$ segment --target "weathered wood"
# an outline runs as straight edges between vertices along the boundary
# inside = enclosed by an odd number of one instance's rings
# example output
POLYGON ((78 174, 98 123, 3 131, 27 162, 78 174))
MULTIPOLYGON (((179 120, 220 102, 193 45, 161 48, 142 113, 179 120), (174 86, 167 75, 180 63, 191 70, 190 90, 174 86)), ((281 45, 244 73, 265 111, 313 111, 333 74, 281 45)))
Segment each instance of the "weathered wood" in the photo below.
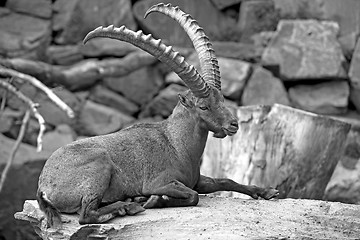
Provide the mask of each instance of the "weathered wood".
POLYGON ((324 191, 338 161, 343 154, 347 134, 350 129, 350 125, 343 122, 281 105, 276 104, 272 106, 251 106, 238 108, 236 113, 239 120, 239 129, 236 135, 221 140, 209 137, 204 154, 201 170, 202 174, 214 177, 227 177, 243 184, 253 184, 262 187, 272 186, 280 191, 280 198, 290 197, 297 198, 322 199, 324 191))
POLYGON ((201 196, 199 205, 195 207, 148 209, 143 213, 133 216, 128 216, 121 218, 117 218, 106 224, 78 225, 78 215, 62 215, 65 222, 60 230, 45 227, 45 223, 42 212, 38 208, 36 200, 29 200, 25 202, 23 211, 15 214, 15 218, 30 222, 39 235, 44 239, 70 239, 74 240, 83 239, 186 239, 320 239, 357 239, 360 235, 360 205, 352 205, 339 203, 309 200, 284 199, 271 201, 259 200, 245 200, 233 198, 226 198, 218 197, 212 198, 201 196))
POLYGON ((99 80, 105 77, 115 77, 124 76, 143 67, 157 62, 158 60, 146 52, 140 51, 135 51, 122 58, 109 58, 101 60, 95 59, 90 59, 82 61, 70 66, 63 66, 53 65, 42 62, 18 58, 10 59, 0 59, 0 65, 31 75, 35 77, 44 83, 49 84, 61 84, 71 90, 76 90, 90 86, 99 80))

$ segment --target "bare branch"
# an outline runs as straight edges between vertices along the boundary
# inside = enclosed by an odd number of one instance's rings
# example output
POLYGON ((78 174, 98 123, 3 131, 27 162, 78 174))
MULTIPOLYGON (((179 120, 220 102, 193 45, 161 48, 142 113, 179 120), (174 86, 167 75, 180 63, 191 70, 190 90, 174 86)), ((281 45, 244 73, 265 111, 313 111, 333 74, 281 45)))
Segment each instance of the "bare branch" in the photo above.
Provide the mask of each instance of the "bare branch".
POLYGON ((0 184, 0 192, 1 192, 8 173, 8 172, 13 161, 17 150, 19 148, 20 144, 21 143, 25 133, 27 123, 28 123, 30 115, 30 111, 28 110, 27 110, 23 118, 19 134, 15 143, 12 149, 6 165, 1 175, 0 184))
POLYGON ((27 104, 28 104, 34 115, 37 119, 40 126, 40 128, 37 140, 37 150, 38 152, 42 150, 42 137, 44 133, 45 129, 45 121, 41 114, 37 111, 38 104, 34 103, 31 99, 26 96, 12 85, 5 81, 0 81, 0 87, 4 88, 15 95, 27 104))
POLYGON ((36 78, 26 74, 10 69, 4 67, 0 67, 0 75, 16 77, 27 81, 44 92, 49 98, 51 100, 61 109, 66 112, 69 117, 72 118, 74 117, 74 113, 72 109, 55 94, 46 86, 36 78))

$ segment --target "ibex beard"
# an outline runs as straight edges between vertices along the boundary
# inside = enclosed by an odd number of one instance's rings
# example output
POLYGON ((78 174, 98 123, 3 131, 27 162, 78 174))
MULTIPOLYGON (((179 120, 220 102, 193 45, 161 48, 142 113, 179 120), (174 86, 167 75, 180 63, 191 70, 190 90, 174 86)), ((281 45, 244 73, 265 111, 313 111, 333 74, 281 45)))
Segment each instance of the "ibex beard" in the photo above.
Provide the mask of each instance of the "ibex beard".
POLYGON ((117 216, 133 215, 149 208, 196 206, 199 200, 198 194, 204 194, 219 191, 234 191, 246 194, 256 199, 260 197, 270 199, 279 195, 275 188, 264 188, 239 184, 229 179, 210 178, 200 174, 200 164, 209 131, 213 132, 215 137, 222 138, 236 134, 238 127, 238 121, 224 103, 224 98, 221 92, 221 83, 218 63, 210 42, 203 30, 191 16, 168 4, 159 4, 152 7, 146 12, 145 16, 153 12, 160 12, 176 20, 184 29, 192 41, 199 56, 202 74, 198 73, 194 67, 186 62, 180 54, 164 44, 161 40, 156 40, 150 35, 145 35, 140 31, 134 32, 123 26, 119 28, 111 26, 106 28, 100 27, 90 32, 84 39, 84 43, 96 37, 107 37, 129 42, 148 52, 171 67, 190 89, 184 93, 179 94, 179 101, 169 118, 161 122, 136 124, 111 134, 78 140, 55 151, 47 161, 40 176, 37 196, 40 208, 45 212, 48 226, 61 225, 61 213, 80 213, 79 224, 103 223, 117 216))

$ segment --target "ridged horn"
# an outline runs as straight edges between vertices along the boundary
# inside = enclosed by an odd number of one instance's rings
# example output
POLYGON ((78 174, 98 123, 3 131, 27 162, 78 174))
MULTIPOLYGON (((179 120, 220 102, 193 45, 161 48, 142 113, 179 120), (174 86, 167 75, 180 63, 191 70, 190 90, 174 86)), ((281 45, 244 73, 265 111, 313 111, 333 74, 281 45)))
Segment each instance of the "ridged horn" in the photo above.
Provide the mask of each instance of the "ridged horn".
POLYGON ((101 37, 110 38, 128 42, 151 54, 162 62, 167 64, 184 82, 196 97, 203 98, 207 97, 209 94, 210 87, 192 65, 188 64, 180 53, 173 50, 171 46, 167 46, 159 39, 154 39, 150 34, 146 35, 141 31, 135 32, 123 26, 116 28, 112 25, 105 27, 99 27, 87 34, 83 41, 84 44, 91 39, 101 37))
POLYGON ((221 90, 220 72, 217 58, 216 58, 214 50, 212 49, 212 45, 208 38, 205 34, 204 30, 199 25, 196 20, 192 18, 189 14, 184 13, 178 6, 174 7, 170 4, 159 3, 159 4, 153 6, 146 11, 144 18, 146 18, 151 12, 159 12, 164 14, 177 21, 187 34, 192 41, 199 58, 202 71, 202 76, 206 82, 220 90, 221 90))

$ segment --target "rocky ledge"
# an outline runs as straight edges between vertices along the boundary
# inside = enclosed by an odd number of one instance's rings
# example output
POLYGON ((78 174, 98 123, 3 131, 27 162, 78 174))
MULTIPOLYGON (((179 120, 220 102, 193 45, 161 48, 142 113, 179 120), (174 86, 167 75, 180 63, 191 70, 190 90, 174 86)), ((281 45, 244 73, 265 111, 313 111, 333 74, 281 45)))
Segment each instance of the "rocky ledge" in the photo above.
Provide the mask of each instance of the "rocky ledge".
POLYGON ((247 200, 236 198, 232 198, 201 196, 199 205, 195 207, 150 209, 138 215, 115 219, 107 224, 78 225, 78 215, 63 215, 63 225, 61 229, 46 228, 43 214, 39 209, 36 200, 26 200, 23 211, 15 214, 15 218, 28 221, 32 224, 36 232, 44 239, 359 239, 360 233, 360 205, 351 205, 342 203, 300 199, 262 200, 247 200))

